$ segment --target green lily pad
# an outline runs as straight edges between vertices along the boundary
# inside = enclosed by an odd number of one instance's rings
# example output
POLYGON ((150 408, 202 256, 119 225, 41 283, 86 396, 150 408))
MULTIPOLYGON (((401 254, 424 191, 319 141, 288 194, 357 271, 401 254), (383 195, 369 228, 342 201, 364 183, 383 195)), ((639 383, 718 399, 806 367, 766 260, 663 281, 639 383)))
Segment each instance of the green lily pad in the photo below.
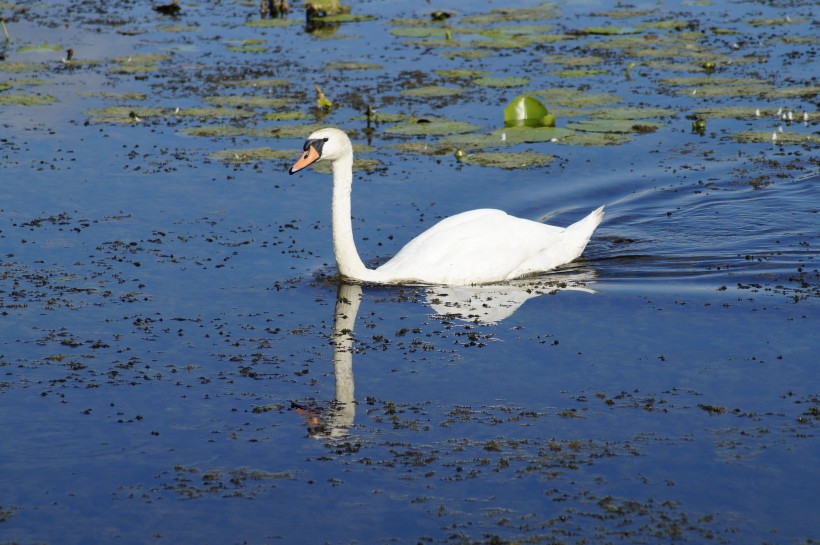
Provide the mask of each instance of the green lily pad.
POLYGON ((440 86, 424 86, 416 88, 404 90, 400 93, 404 96, 419 98, 444 97, 460 94, 465 92, 465 89, 456 87, 440 86))
POLYGON ((288 98, 265 97, 255 96, 233 95, 226 95, 222 96, 218 96, 204 97, 203 100, 208 103, 231 107, 268 108, 282 108, 292 104, 296 100, 288 98))
POLYGON ((408 153, 432 156, 442 156, 447 155, 453 152, 453 148, 449 146, 426 142, 400 142, 402 143, 390 144, 388 147, 396 150, 400 153, 408 153))
POLYGON ((611 26, 605 27, 588 27, 581 30, 581 33, 595 35, 618 35, 637 34, 641 33, 641 30, 633 27, 611 26))
POLYGON ((209 154, 209 159, 233 163, 257 162, 267 160, 283 160, 294 159, 294 155, 299 155, 290 150, 276 150, 265 147, 260 148, 244 149, 233 149, 223 150, 209 154))
POLYGON ((96 92, 87 92, 82 94, 82 96, 123 101, 142 100, 146 100, 148 96, 143 93, 135 92, 114 93, 110 92, 94 91, 96 92))
POLYGON ((452 69, 448 70, 433 70, 438 75, 446 78, 465 79, 469 79, 485 75, 487 72, 482 70, 460 69, 452 69))
POLYGON ((135 106, 112 106, 105 108, 100 108, 84 110, 83 113, 91 118, 89 122, 98 123, 115 123, 119 124, 126 123, 134 123, 146 118, 163 116, 167 110, 157 107, 135 106))
POLYGON ((669 108, 638 107, 613 107, 593 111, 589 113, 589 116, 598 119, 625 120, 630 120, 652 118, 661 118, 675 116, 678 112, 669 108))
POLYGON ((733 137, 737 141, 743 143, 771 143, 779 145, 820 144, 820 135, 791 132, 767 131, 742 131, 733 137))
POLYGON ((578 121, 566 124, 568 128, 588 132, 615 133, 641 133, 652 132, 664 126, 664 124, 645 120, 625 119, 597 119, 593 120, 578 121))
POLYGON ((450 121, 442 119, 426 119, 424 120, 414 119, 401 124, 389 127, 383 130, 387 133, 396 135, 411 136, 434 136, 458 134, 477 131, 480 127, 467 122, 450 121))
POLYGON ((776 110, 772 108, 760 108, 752 106, 726 106, 724 107, 710 107, 695 109, 694 113, 699 116, 705 118, 744 119, 752 119, 758 117, 771 117, 776 115, 776 110))
POLYGON ((553 19, 559 14, 558 8, 550 4, 544 4, 540 6, 529 8, 504 8, 494 9, 489 13, 470 16, 460 19, 463 24, 479 25, 483 26, 518 21, 527 21, 553 19))
POLYGON ((566 137, 558 141, 558 144, 567 145, 596 146, 600 146, 621 145, 634 139, 630 136, 622 133, 596 132, 574 132, 566 137))
POLYGON ((251 20, 245 23, 246 26, 256 28, 271 28, 293 26, 304 24, 303 22, 295 19, 271 18, 269 19, 257 19, 251 20))
POLYGON ((312 20, 328 23, 345 23, 371 21, 377 19, 377 17, 371 15, 359 14, 341 13, 339 14, 316 17, 312 20))
POLYGON ((493 54, 489 51, 476 49, 470 49, 468 50, 444 51, 440 53, 442 56, 449 59, 460 58, 472 60, 484 58, 493 54))
POLYGON ((805 86, 777 88, 772 88, 765 91, 761 94, 766 98, 793 98, 802 97, 809 98, 816 97, 820 92, 820 86, 813 86, 807 85, 805 86))
POLYGON ((286 87, 290 85, 290 81, 281 79, 261 78, 259 79, 247 79, 235 81, 227 81, 223 84, 227 86, 238 87, 266 88, 271 87, 286 87))
POLYGON ((262 119, 266 120, 277 121, 293 121, 307 119, 313 116, 306 113, 299 111, 293 111, 289 112, 273 112, 262 115, 262 119))
POLYGON ((119 65, 110 70, 115 73, 123 73, 127 74, 131 73, 148 72, 154 71, 158 69, 158 63, 171 57, 171 54, 157 53, 140 53, 125 57, 119 57, 113 60, 119 65))
POLYGON ((9 72, 13 73, 38 71, 46 68, 46 65, 42 63, 28 62, 0 62, 0 72, 9 72))
POLYGON ((503 129, 498 129, 490 133, 493 137, 501 141, 505 141, 512 145, 524 143, 553 142, 557 142, 573 133, 573 130, 568 128, 548 127, 525 127, 507 127, 503 129))
POLYGON ((18 53, 39 52, 49 52, 60 51, 64 48, 59 45, 54 45, 45 43, 47 44, 27 45, 18 47, 17 51, 18 53))
POLYGON ((378 64, 349 61, 338 61, 336 62, 332 62, 325 65, 324 69, 328 71, 338 70, 341 71, 357 71, 376 70, 380 70, 384 67, 378 64))
POLYGON ((584 67, 599 64, 604 61, 603 57, 592 55, 586 56, 560 55, 555 55, 545 56, 544 61, 545 64, 557 64, 570 67, 584 67))
POLYGON ((548 104, 582 108, 586 107, 605 106, 622 102, 621 98, 614 95, 602 93, 584 93, 572 88, 566 87, 558 87, 548 89, 531 91, 532 94, 544 98, 548 104))
POLYGON ((402 27, 391 29, 391 34, 397 37, 406 38, 417 38, 440 37, 445 37, 447 34, 447 30, 439 26, 429 26, 425 27, 416 26, 412 27, 402 27))
POLYGON ((198 108, 184 108, 170 113, 176 116, 204 118, 244 118, 254 116, 252 111, 234 108, 216 107, 200 107, 198 108))
POLYGON ((239 40, 230 42, 227 48, 229 51, 243 53, 261 53, 267 51, 268 48, 264 40, 258 39, 246 39, 244 40, 239 40))
POLYGON ((189 25, 157 25, 156 30, 162 32, 175 33, 194 32, 199 30, 199 26, 189 25))
POLYGON ((477 152, 468 154, 460 159, 461 162, 472 165, 485 166, 507 169, 524 168, 547 165, 556 158, 552 155, 542 154, 534 152, 519 152, 515 153, 497 152, 477 152))
POLYGON ((5 106, 31 106, 46 105, 56 103, 57 99, 50 95, 28 94, 4 94, 0 94, 0 105, 5 106))
POLYGON ((506 88, 523 86, 529 84, 530 79, 523 77, 508 77, 504 78, 488 77, 483 77, 473 80, 473 83, 480 86, 495 88, 506 88))
POLYGON ((11 85, 7 83, 0 83, 0 92, 5 91, 12 88, 12 85, 11 85))
MULTIPOLYGON (((396 123, 406 121, 408 120, 408 116, 402 113, 384 112, 380 110, 376 110, 374 114, 371 117, 371 121, 374 121, 378 123, 396 123)), ((351 120, 362 121, 367 121, 367 115, 357 115, 351 117, 351 120)))
POLYGON ((550 75, 554 75, 561 78, 579 78, 599 75, 608 74, 610 70, 602 69, 568 69, 559 71, 549 72, 550 75))

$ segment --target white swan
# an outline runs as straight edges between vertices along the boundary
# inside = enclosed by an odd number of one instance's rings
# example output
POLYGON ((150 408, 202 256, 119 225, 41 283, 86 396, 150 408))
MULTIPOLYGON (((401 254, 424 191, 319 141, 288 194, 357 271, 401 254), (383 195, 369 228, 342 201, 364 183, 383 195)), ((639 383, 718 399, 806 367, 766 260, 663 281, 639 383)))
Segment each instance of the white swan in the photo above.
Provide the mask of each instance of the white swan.
POLYGON ((289 171, 292 175, 318 160, 330 161, 333 175, 332 218, 332 232, 336 262, 340 273, 343 277, 359 281, 387 284, 414 283, 452 285, 471 285, 505 281, 539 272, 544 272, 569 262, 580 256, 593 232, 603 218, 603 206, 567 228, 561 228, 511 216, 500 210, 481 209, 465 212, 446 218, 412 240, 391 259, 376 269, 367 269, 359 256, 354 242, 351 218, 351 201, 353 153, 351 142, 343 131, 333 128, 323 128, 310 135, 304 145, 304 153, 289 171))

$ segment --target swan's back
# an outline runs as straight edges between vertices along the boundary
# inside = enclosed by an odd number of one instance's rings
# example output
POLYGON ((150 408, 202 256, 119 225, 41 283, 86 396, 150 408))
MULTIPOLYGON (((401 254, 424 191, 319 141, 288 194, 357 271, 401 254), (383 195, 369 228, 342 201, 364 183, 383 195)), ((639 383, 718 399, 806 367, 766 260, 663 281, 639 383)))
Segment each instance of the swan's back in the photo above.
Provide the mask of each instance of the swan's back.
POLYGON ((415 282, 456 285, 485 283, 502 281, 552 269, 575 259, 581 255, 592 233, 603 218, 603 206, 582 220, 565 229, 511 216, 500 210, 482 209, 465 212, 445 219, 412 240, 394 257, 376 270, 383 282, 415 282))

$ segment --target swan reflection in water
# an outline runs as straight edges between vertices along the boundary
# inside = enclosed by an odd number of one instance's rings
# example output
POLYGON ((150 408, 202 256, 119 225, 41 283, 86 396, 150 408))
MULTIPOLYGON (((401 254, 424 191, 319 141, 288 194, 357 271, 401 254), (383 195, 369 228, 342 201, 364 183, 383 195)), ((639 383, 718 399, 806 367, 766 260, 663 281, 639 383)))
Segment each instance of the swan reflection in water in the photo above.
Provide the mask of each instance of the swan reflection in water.
MULTIPOLYGON (((527 300, 546 294, 553 294, 562 290, 572 290, 595 293, 587 284, 592 275, 588 269, 578 273, 557 275, 496 285, 466 286, 433 286, 419 287, 424 293, 427 304, 439 315, 474 323, 495 323, 509 317, 527 300)), ((304 416, 310 436, 320 438, 343 438, 348 436, 350 427, 354 424, 356 409, 353 368, 354 330, 358 312, 362 299, 362 285, 342 282, 338 284, 334 316, 333 341, 333 361, 335 381, 335 398, 327 410, 319 410, 297 406, 296 410, 304 416)))

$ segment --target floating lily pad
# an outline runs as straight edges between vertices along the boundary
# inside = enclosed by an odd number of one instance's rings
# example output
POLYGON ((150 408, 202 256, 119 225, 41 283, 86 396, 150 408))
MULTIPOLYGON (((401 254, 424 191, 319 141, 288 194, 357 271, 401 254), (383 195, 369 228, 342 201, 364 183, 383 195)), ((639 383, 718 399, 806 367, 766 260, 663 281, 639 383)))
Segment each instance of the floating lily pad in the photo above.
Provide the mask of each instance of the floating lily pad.
POLYGON ((558 64, 563 66, 576 67, 584 67, 599 64, 604 61, 603 57, 593 55, 585 56, 559 55, 551 55, 544 58, 544 62, 547 64, 558 64))
POLYGON ((578 121, 566 124, 568 128, 588 132, 615 133, 641 133, 652 132, 664 126, 663 124, 651 121, 630 119, 597 119, 593 120, 578 121))
POLYGON ((390 33, 397 37, 406 38, 417 38, 440 37, 445 37, 447 34, 447 30, 439 26, 430 26, 426 27, 402 27, 391 29, 390 33))
POLYGON ((168 111, 157 107, 135 106, 110 106, 112 107, 83 110, 84 114, 90 116, 90 121, 94 123, 117 123, 117 124, 138 122, 139 120, 154 117, 162 116, 168 111))
POLYGON ((254 115, 252 111, 234 108, 216 107, 201 107, 199 108, 184 108, 170 112, 176 116, 207 118, 240 118, 251 117, 254 115))
POLYGON ((245 23, 246 26, 257 28, 271 28, 293 26, 303 24, 301 21, 293 19, 273 18, 268 19, 255 19, 245 23))
POLYGON ((776 110, 772 108, 760 108, 752 106, 728 106, 724 107, 711 107, 701 108, 694 110, 695 114, 701 117, 710 118, 745 119, 752 119, 758 117, 770 117, 776 115, 776 110))
POLYGON ((449 121, 441 119, 436 119, 422 120, 414 119, 402 124, 397 125, 384 129, 386 133, 397 135, 412 136, 430 136, 458 134, 472 132, 478 130, 480 127, 467 122, 449 121))
POLYGON ((565 87, 557 87, 548 89, 531 91, 531 94, 544 98, 547 103, 551 105, 558 105, 570 107, 586 107, 603 106, 620 103, 622 99, 614 95, 602 93, 587 93, 581 92, 576 89, 565 87))
POLYGON ((557 141, 559 144, 566 145, 597 146, 621 145, 634 139, 626 134, 620 133, 598 132, 574 132, 557 141))
POLYGON ((557 142, 573 133, 572 129, 553 127, 507 127, 492 132, 491 136, 498 140, 507 142, 511 145, 526 143, 551 142, 557 142))
POLYGON ((5 106, 35 106, 52 104, 57 102, 56 98, 50 95, 28 94, 4 94, 0 94, 0 105, 5 106))
POLYGON ((416 88, 404 90, 400 93, 404 96, 420 98, 441 97, 451 96, 464 93, 465 89, 456 87, 440 86, 424 86, 416 88))
POLYGON ((313 20, 325 23, 345 23, 369 21, 377 19, 375 16, 363 14, 340 13, 340 14, 322 16, 313 18, 313 20))
POLYGON ((123 73, 128 74, 132 73, 149 72, 154 71, 158 69, 158 63, 171 57, 171 54, 153 53, 142 53, 124 57, 119 57, 114 60, 119 65, 110 70, 115 73, 123 73))
POLYGON ((146 100, 148 96, 143 93, 135 92, 126 92, 122 93, 102 92, 90 92, 84 93, 81 95, 88 97, 117 100, 125 101, 138 100, 146 100))
POLYGON ((577 78, 595 76, 609 73, 609 70, 603 69, 568 69, 559 71, 549 72, 550 75, 554 75, 561 78, 577 78))
MULTIPOLYGON (((376 110, 371 117, 371 121, 374 121, 378 123, 395 123, 407 121, 408 117, 405 113, 383 112, 380 110, 376 110)), ((351 120, 363 121, 367 121, 367 115, 357 115, 351 117, 351 120)))
POLYGON ((791 98, 804 97, 809 98, 816 97, 820 92, 820 86, 813 86, 807 85, 805 86, 777 88, 772 88, 765 91, 761 94, 766 98, 791 98))
POLYGON ((14 73, 27 72, 31 72, 45 69, 46 65, 42 63, 28 62, 0 62, 0 72, 9 72, 14 73))
POLYGON ((748 21, 749 25, 758 27, 763 26, 783 26, 806 22, 806 18, 796 17, 786 17, 784 18, 763 18, 753 19, 748 21))
POLYGON ((519 152, 515 153, 495 152, 475 152, 467 155, 460 159, 461 162, 473 165, 494 167, 507 169, 524 168, 547 165, 556 158, 551 155, 543 154, 532 152, 519 152))
POLYGON ((450 154, 453 150, 451 146, 441 145, 439 143, 419 142, 403 142, 395 144, 390 144, 388 147, 396 150, 401 153, 408 153, 433 156, 441 156, 450 154))
POLYGON ((791 132, 757 131, 742 131, 733 137, 737 141, 743 143, 772 143, 780 145, 820 144, 820 135, 791 132))
POLYGON ((599 35, 616 35, 637 34, 641 33, 641 30, 633 27, 613 26, 608 26, 604 27, 587 27, 579 31, 584 34, 599 35))
POLYGON ((236 107, 261 108, 282 108, 292 104, 296 100, 287 98, 235 95, 226 95, 224 96, 217 96, 205 97, 202 99, 206 102, 223 106, 236 107))
POLYGON ((36 45, 26 45, 18 47, 17 51, 18 53, 41 52, 49 52, 60 51, 64 48, 60 45, 44 44, 38 44, 36 45))
POLYGON ((460 69, 451 69, 449 70, 433 70, 438 75, 446 78, 469 79, 484 75, 488 72, 482 70, 460 69))
POLYGON ((261 53, 267 51, 268 48, 264 40, 258 39, 247 39, 230 42, 227 48, 229 51, 243 53, 261 53))
POLYGON ((335 62, 332 62, 325 65, 324 69, 330 71, 334 70, 345 71, 356 71, 375 70, 379 70, 383 68, 383 66, 378 64, 349 61, 339 61, 335 62))
POLYGON ((628 120, 670 117, 677 114, 677 111, 667 108, 641 107, 611 107, 590 112, 589 116, 597 119, 628 120))
POLYGON ((483 77, 473 80, 473 83, 480 86, 495 88, 506 88, 523 86, 529 84, 529 79, 524 77, 508 77, 504 78, 488 77, 483 77))
POLYGON ((157 25, 156 29, 161 32, 176 33, 193 32, 199 30, 199 26, 189 25, 157 25))
POLYGON ((444 51, 440 53, 443 57, 450 59, 459 58, 469 59, 471 60, 484 58, 493 54, 490 51, 474 49, 469 50, 449 51, 444 51))
POLYGON ((0 92, 5 91, 12 88, 12 85, 11 85, 7 83, 0 83, 0 92))
POLYGON ((262 119, 276 121, 301 120, 310 118, 312 116, 306 113, 299 111, 293 111, 289 112, 273 112, 262 115, 262 119))
POLYGON ((212 153, 208 156, 211 159, 226 162, 234 163, 257 162, 267 160, 286 160, 294 158, 294 154, 293 150, 276 150, 265 147, 260 148, 244 149, 232 149, 224 150, 212 153))
POLYGON ((490 13, 470 16, 462 18, 461 22, 465 24, 480 25, 490 25, 500 23, 519 21, 528 21, 550 19, 554 19, 559 13, 557 7, 549 4, 544 4, 540 6, 529 8, 501 8, 492 10, 490 13))
POLYGON ((235 87, 250 87, 257 88, 280 87, 285 87, 290 85, 290 81, 281 79, 262 78, 258 79, 246 79, 235 81, 228 81, 224 82, 224 85, 235 87))

